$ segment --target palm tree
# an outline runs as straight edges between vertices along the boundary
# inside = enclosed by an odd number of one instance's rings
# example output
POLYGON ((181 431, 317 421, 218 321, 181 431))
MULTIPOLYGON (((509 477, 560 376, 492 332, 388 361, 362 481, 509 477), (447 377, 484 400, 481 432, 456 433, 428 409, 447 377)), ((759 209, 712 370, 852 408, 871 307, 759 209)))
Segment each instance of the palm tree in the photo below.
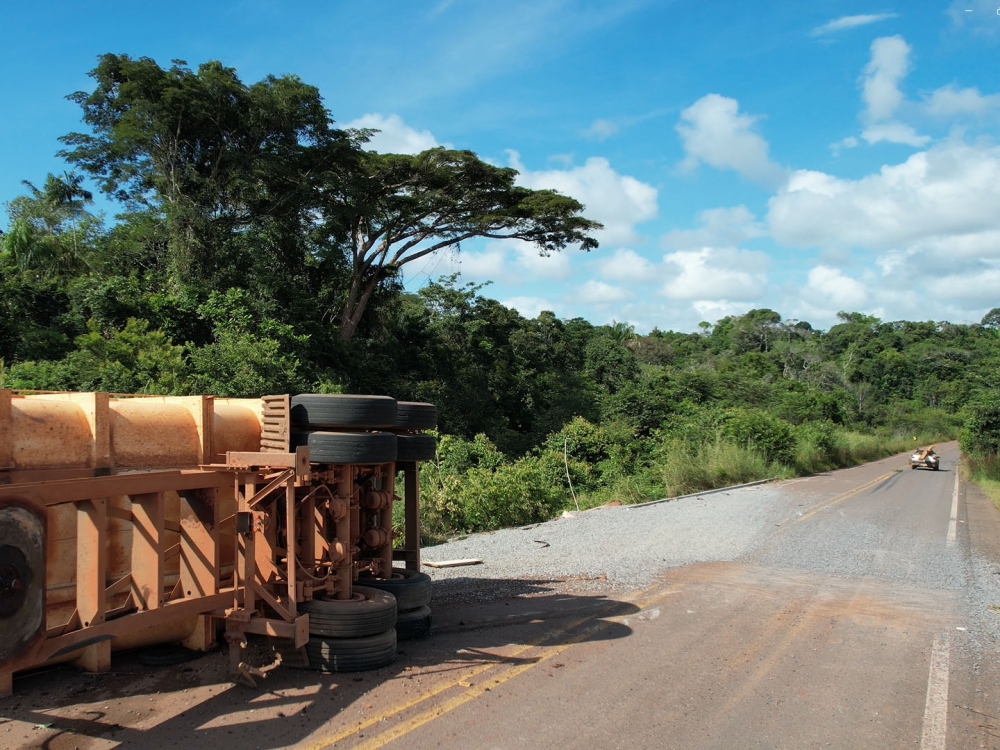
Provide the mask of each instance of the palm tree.
POLYGON ((92 193, 83 187, 83 177, 69 171, 60 177, 49 173, 41 190, 29 181, 23 181, 31 195, 17 198, 8 205, 12 221, 8 232, 3 238, 3 249, 9 253, 20 268, 37 270, 47 274, 61 271, 74 273, 87 270, 90 266, 82 240, 87 224, 94 218, 85 208, 94 201, 92 193))
POLYGON ((609 327, 609 332, 612 338, 618 343, 625 346, 637 338, 635 331, 634 326, 625 322, 612 321, 609 327))

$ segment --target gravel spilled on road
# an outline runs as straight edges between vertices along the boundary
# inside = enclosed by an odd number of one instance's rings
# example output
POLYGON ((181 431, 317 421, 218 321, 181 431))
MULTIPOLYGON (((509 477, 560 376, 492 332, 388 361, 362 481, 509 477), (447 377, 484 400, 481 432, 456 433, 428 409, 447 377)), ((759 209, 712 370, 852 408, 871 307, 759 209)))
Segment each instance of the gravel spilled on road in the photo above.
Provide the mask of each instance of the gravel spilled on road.
POLYGON ((437 582, 455 584, 436 586, 435 597, 450 596, 479 599, 504 597, 521 585, 512 582, 530 580, 568 583, 578 590, 634 591, 652 585, 667 569, 694 563, 734 560, 752 551, 783 516, 789 501, 774 485, 759 485, 639 507, 605 507, 569 514, 554 520, 524 527, 471 535, 423 550, 423 560, 436 561, 473 558, 483 560, 482 565, 424 570, 437 582))

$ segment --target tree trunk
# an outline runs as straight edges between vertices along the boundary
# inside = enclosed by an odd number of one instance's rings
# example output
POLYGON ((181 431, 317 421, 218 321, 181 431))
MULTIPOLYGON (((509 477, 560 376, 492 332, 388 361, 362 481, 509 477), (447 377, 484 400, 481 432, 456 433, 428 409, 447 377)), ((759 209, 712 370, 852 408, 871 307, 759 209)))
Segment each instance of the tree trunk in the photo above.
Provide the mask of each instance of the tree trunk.
POLYGON ((351 285, 340 316, 339 336, 341 341, 346 343, 351 341, 362 318, 372 294, 379 281, 380 273, 376 272, 367 282, 362 282, 363 268, 355 268, 352 274, 351 285))

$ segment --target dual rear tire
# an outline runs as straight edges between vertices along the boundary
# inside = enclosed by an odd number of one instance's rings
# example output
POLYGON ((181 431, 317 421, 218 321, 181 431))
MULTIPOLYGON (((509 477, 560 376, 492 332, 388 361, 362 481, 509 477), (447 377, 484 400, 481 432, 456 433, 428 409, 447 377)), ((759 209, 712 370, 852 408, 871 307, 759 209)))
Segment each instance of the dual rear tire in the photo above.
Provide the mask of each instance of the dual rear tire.
POLYGON ((432 622, 432 614, 429 605, 432 593, 432 582, 427 574, 406 569, 394 568, 392 576, 387 579, 365 578, 361 579, 366 588, 378 589, 395 597, 398 610, 396 624, 397 640, 414 640, 424 637, 429 633, 432 622))
POLYGON ((303 649, 308 660, 303 664, 300 653, 283 646, 276 647, 284 663, 325 672, 349 672, 376 669, 391 664, 396 658, 396 632, 397 610, 395 598, 386 592, 363 586, 354 586, 352 599, 340 600, 318 597, 300 605, 300 611, 309 614, 310 639, 303 649))
POLYGON ((437 410, 434 404, 415 402, 398 402, 388 396, 315 394, 302 394, 291 398, 291 447, 309 446, 311 460, 317 463, 366 465, 434 460, 436 452, 436 439, 433 435, 411 434, 420 430, 433 429, 437 422, 437 410))

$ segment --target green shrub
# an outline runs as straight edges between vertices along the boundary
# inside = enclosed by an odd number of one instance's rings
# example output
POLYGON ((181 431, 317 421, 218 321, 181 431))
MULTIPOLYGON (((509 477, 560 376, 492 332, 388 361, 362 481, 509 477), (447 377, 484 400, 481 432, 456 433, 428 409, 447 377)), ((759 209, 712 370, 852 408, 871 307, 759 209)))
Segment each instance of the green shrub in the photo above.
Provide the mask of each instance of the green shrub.
POLYGON ((485 434, 479 433, 470 441, 448 435, 438 435, 437 458, 439 471, 448 474, 460 474, 474 468, 481 468, 485 470, 494 470, 509 461, 504 455, 485 434))
POLYGON ((651 466, 641 472, 631 475, 622 476, 593 491, 584 493, 577 497, 580 509, 586 509, 600 506, 612 502, 616 502, 624 504, 632 504, 656 500, 664 498, 667 492, 662 473, 651 466))
POLYGON ((636 436, 634 430, 626 423, 619 421, 606 422, 596 425, 580 417, 576 417, 559 431, 549 436, 542 447, 541 454, 549 466, 558 463, 565 476, 565 464, 568 457, 572 480, 576 489, 592 490, 634 473, 638 470, 647 456, 649 449, 648 442, 636 436))
POLYGON ((280 323, 273 319, 256 317, 249 296, 243 290, 229 289, 225 293, 211 292, 208 300, 197 309, 203 320, 213 325, 213 341, 203 346, 189 346, 189 360, 191 365, 193 386, 196 392, 235 397, 251 397, 272 393, 294 393, 308 390, 309 384, 302 372, 300 354, 304 352, 309 337, 296 334, 291 326, 280 323))
POLYGON ((831 422, 816 421, 803 424, 795 429, 796 446, 794 463, 797 469, 804 473, 810 473, 827 470, 838 466, 841 446, 837 429, 831 422))
POLYGON ((965 420, 960 433, 960 444, 963 451, 972 456, 983 457, 1000 453, 1000 391, 995 390, 983 394, 975 401, 968 405, 965 410, 965 420))
POLYGON ((183 373, 185 365, 182 355, 183 347, 173 345, 164 332, 149 329, 148 320, 129 319, 122 330, 111 329, 103 330, 92 320, 87 333, 76 338, 77 349, 57 362, 22 362, 10 367, 6 379, 6 387, 24 389, 98 391, 117 393, 136 393, 167 394, 183 392, 185 388, 183 373))
POLYGON ((465 529, 469 531, 479 531, 521 525, 550 519, 564 507, 566 496, 561 487, 554 486, 536 458, 524 458, 512 464, 505 465, 492 472, 481 469, 470 470, 466 475, 462 492, 464 505, 465 529))
POLYGON ((557 514, 565 505, 566 495, 562 487, 558 486, 537 457, 527 457, 513 463, 505 463, 489 468, 472 468, 460 473, 440 473, 437 484, 426 488, 423 500, 423 520, 429 531, 443 533, 483 531, 547 520, 557 514))
POLYGON ((720 434, 741 446, 746 446, 759 453, 768 462, 776 462, 789 465, 794 461, 796 440, 793 427, 788 423, 758 409, 735 409, 724 412, 720 415, 719 426, 720 434))

